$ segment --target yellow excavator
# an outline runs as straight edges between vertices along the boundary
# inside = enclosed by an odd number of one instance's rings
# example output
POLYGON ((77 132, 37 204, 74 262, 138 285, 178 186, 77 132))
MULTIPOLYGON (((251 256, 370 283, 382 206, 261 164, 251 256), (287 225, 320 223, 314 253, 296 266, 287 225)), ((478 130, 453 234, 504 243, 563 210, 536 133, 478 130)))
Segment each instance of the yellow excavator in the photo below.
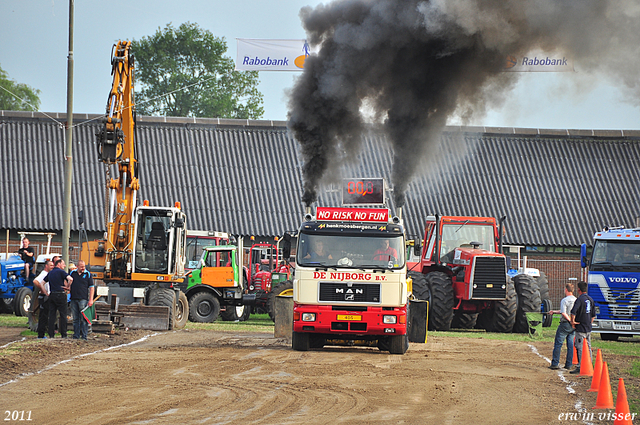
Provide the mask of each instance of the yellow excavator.
POLYGON ((147 200, 138 206, 138 193, 140 189, 138 155, 135 128, 134 74, 135 63, 130 41, 119 41, 112 49, 112 66, 113 84, 107 101, 106 112, 101 129, 96 135, 99 160, 105 165, 106 181, 105 212, 105 234, 102 240, 88 241, 82 244, 81 258, 95 279, 103 279, 104 285, 97 286, 97 293, 103 302, 96 303, 96 315, 100 322, 135 329, 151 329, 156 330, 179 329, 185 326, 188 316, 188 304, 186 295, 178 289, 177 284, 184 280, 184 273, 186 238, 186 217, 178 201, 173 207, 150 206, 147 200))

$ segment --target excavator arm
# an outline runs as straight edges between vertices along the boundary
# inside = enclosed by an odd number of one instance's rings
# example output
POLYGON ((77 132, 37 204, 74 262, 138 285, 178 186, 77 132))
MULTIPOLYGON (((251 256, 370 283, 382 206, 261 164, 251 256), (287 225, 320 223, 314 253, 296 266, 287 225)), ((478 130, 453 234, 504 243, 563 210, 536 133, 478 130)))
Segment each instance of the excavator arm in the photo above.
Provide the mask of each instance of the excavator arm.
POLYGON ((106 189, 108 202, 105 206, 106 236, 106 260, 109 266, 105 277, 129 278, 131 271, 126 269, 133 249, 134 231, 133 215, 136 207, 137 192, 140 186, 138 178, 138 165, 135 134, 135 107, 133 86, 134 80, 134 57, 131 51, 131 41, 120 41, 113 47, 111 59, 113 82, 107 103, 103 126, 97 134, 99 159, 106 165, 106 189))

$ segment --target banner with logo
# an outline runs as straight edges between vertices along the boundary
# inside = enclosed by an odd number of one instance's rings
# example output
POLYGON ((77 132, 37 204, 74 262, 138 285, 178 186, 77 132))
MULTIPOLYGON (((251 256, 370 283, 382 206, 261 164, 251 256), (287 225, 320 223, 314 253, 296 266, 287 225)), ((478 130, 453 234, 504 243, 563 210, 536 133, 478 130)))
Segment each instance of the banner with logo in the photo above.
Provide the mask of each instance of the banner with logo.
POLYGON ((537 51, 517 57, 511 55, 507 56, 503 71, 508 72, 574 72, 574 67, 573 60, 562 54, 550 54, 537 51))
POLYGON ((263 39, 247 39, 237 38, 237 49, 236 70, 251 71, 301 71, 304 67, 304 62, 306 58, 310 53, 310 49, 306 40, 285 40, 263 39))

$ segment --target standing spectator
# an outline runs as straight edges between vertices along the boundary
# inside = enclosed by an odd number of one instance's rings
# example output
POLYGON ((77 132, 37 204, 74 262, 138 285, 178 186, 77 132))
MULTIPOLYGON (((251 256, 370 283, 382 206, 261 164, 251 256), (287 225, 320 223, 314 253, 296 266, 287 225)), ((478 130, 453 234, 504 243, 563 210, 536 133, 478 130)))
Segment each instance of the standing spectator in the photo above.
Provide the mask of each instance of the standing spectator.
POLYGON ((586 340, 590 354, 591 354, 591 339, 592 323, 595 317, 594 302, 592 298, 587 293, 588 284, 582 280, 578 284, 578 296, 571 311, 571 320, 576 332, 575 343, 578 360, 578 367, 569 373, 576 374, 580 372, 580 366, 582 357, 584 342, 586 340))
POLYGON ((46 260, 45 262, 43 271, 34 279, 34 285, 38 290, 38 297, 37 295, 39 310, 39 314, 37 331, 39 339, 45 338, 45 333, 47 329, 49 309, 49 303, 48 301, 50 293, 49 284, 44 279, 53 268, 53 262, 50 260, 46 260))
POLYGON ((52 339, 55 334, 55 326, 56 312, 60 313, 59 322, 59 329, 62 339, 67 337, 67 293, 73 280, 65 271, 65 263, 63 259, 59 259, 54 263, 54 267, 44 279, 50 285, 49 308, 48 333, 52 339))
POLYGON ((575 302, 576 298, 573 294, 574 286, 572 283, 566 283, 564 290, 565 296, 561 301, 560 306, 560 310, 554 311, 550 311, 549 313, 561 315, 560 323, 557 329, 555 337, 553 353, 550 369, 555 370, 559 369, 559 364, 562 346, 566 339, 567 345, 567 354, 564 369, 571 369, 574 347, 575 331, 571 322, 571 311, 575 302))
POLYGON ((70 273, 73 280, 71 287, 71 309, 73 317, 74 334, 72 339, 80 339, 87 340, 88 327, 88 323, 82 316, 82 311, 85 307, 93 305, 94 291, 94 286, 91 273, 86 270, 85 261, 81 260, 78 263, 77 269, 70 273))
POLYGON ((35 252, 33 248, 29 246, 30 240, 25 237, 22 241, 22 248, 19 249, 18 252, 20 254, 21 258, 25 263, 25 277, 28 282, 29 278, 31 269, 35 263, 35 252))

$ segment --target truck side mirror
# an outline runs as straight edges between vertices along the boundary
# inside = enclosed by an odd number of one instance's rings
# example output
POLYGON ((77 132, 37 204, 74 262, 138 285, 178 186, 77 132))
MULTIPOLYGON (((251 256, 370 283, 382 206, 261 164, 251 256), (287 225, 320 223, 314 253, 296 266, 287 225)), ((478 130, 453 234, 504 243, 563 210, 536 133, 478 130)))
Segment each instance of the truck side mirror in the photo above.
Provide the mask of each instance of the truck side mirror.
POLYGON ((184 226, 184 220, 181 218, 176 218, 174 223, 174 227, 177 228, 183 228, 184 226))
POLYGON ((422 246, 421 239, 419 238, 415 238, 414 241, 413 251, 414 255, 419 257, 421 254, 421 244, 422 246))
POLYGON ((581 260, 581 267, 584 268, 588 267, 589 263, 589 262, 587 258, 587 248, 585 243, 584 242, 581 246, 580 254, 581 260))

